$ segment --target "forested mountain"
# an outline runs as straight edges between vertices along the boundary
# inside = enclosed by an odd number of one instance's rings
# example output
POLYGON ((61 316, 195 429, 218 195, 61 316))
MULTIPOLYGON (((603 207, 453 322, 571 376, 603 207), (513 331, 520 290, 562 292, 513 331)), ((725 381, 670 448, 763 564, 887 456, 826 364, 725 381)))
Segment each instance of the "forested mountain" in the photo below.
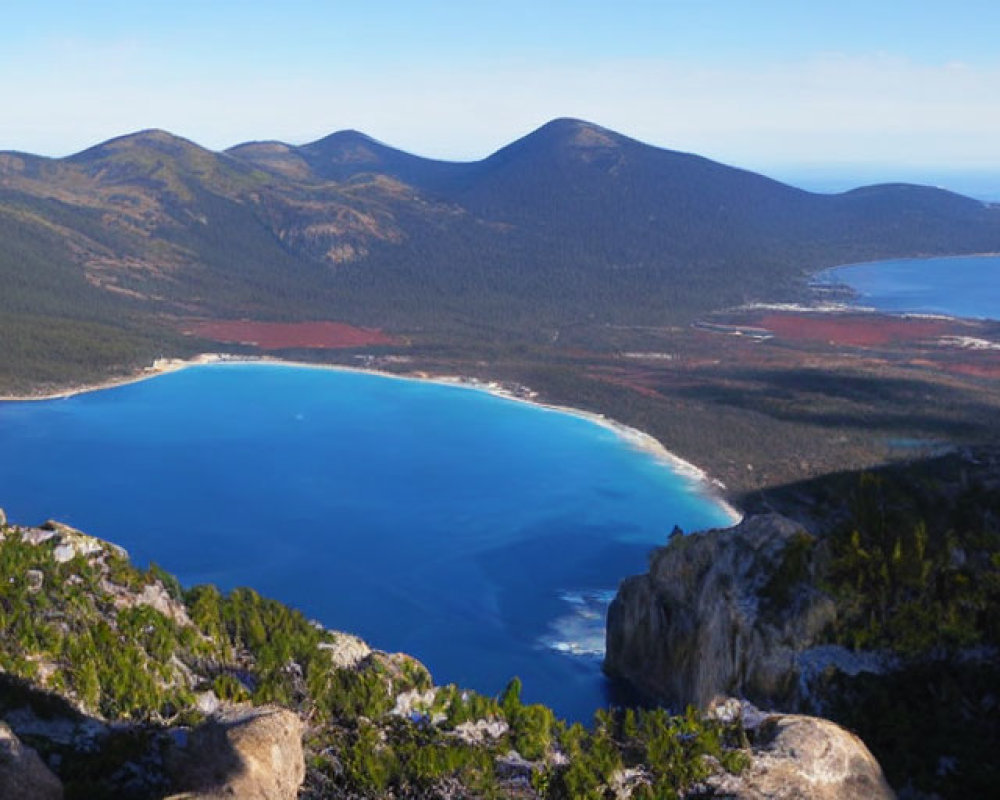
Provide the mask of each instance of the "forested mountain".
POLYGON ((0 306, 8 351, 15 352, 40 317, 97 325, 104 339, 134 344, 157 323, 169 328, 182 318, 341 319, 404 332, 410 330, 531 340, 571 322, 661 324, 688 320, 701 311, 744 301, 787 296, 810 270, 838 263, 879 257, 1000 250, 1000 210, 941 190, 903 185, 869 187, 838 195, 815 195, 699 157, 656 148, 585 122, 557 119, 479 162, 449 163, 412 156, 349 130, 300 147, 274 142, 247 143, 218 154, 163 131, 145 131, 101 144, 69 158, 49 159, 18 153, 0 153, 0 306))
POLYGON ((652 321, 682 318, 698 311, 786 291, 805 271, 837 263, 893 255, 990 250, 1000 238, 1000 215, 978 202, 935 189, 903 185, 871 187, 835 196, 815 195, 696 156, 655 148, 582 121, 558 119, 481 161, 461 164, 419 159, 354 132, 342 132, 299 148, 282 147, 280 159, 251 145, 228 151, 262 168, 288 175, 294 163, 299 180, 369 182, 379 175, 415 188, 419 200, 453 211, 428 227, 426 218, 398 207, 394 216, 404 240, 377 243, 363 259, 350 259, 348 273, 383 296, 394 295, 397 310, 417 293, 444 311, 453 311, 440 296, 461 297, 492 319, 555 322, 595 315, 619 321, 652 321))

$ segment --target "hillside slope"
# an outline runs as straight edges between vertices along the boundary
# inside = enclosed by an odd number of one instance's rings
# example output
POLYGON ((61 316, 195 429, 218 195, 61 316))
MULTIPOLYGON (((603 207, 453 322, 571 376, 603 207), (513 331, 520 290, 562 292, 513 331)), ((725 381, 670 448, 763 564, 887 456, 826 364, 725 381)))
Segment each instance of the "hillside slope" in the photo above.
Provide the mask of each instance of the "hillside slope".
MULTIPOLYGON (((833 264, 896 255, 991 250, 1000 239, 1000 214, 975 201, 935 189, 901 185, 880 186, 834 196, 815 195, 693 155, 656 148, 586 122, 560 118, 478 162, 452 163, 421 159, 349 130, 298 148, 284 146, 282 164, 294 158, 300 179, 366 182, 377 175, 412 187, 425 201, 448 204, 454 211, 452 218, 429 227, 425 217, 395 210, 402 238, 388 247, 373 247, 365 259, 351 260, 351 276, 382 299, 390 295, 398 318, 411 320, 416 297, 435 312, 488 318, 502 327, 592 318, 630 323, 685 319, 706 309, 788 293, 806 271, 833 264)), ((228 151, 260 167, 274 169, 276 163, 245 146, 228 151)))
MULTIPOLYGON (((961 798, 989 795, 995 790, 1000 774, 991 754, 1000 740, 1000 719, 995 712, 995 692, 1000 671, 1000 450, 981 448, 865 473, 848 473, 785 489, 788 507, 810 523, 813 532, 779 514, 748 515, 737 527, 676 537, 650 555, 648 573, 624 579, 608 612, 606 673, 628 680, 650 696, 675 706, 693 703, 703 706, 719 694, 741 696, 771 708, 823 714, 863 736, 895 786, 909 785, 929 796, 961 798)), ((750 507, 765 508, 779 501, 778 492, 759 495, 750 507)))
POLYGON ((758 787, 780 774, 785 784, 823 791, 815 796, 892 797, 876 762, 858 739, 822 720, 775 716, 760 719, 759 733, 741 724, 739 702, 731 701, 728 716, 671 715, 663 710, 598 711, 591 729, 558 721, 548 707, 522 704, 516 678, 497 698, 434 683, 425 668, 411 656, 374 651, 354 636, 327 630, 287 607, 244 588, 223 594, 210 585, 184 589, 161 568, 137 569, 119 547, 54 522, 35 528, 7 525, 0 510, 0 740, 7 756, 0 760, 0 788, 14 786, 23 797, 114 798, 210 797, 313 798, 544 798, 759 797, 758 787))
POLYGON ((65 159, 54 160, 13 153, 0 153, 0 267, 4 312, 41 304, 41 297, 62 297, 52 310, 68 314, 79 298, 99 298, 97 315, 107 319, 127 309, 145 317, 157 312, 263 317, 346 316, 372 324, 427 328, 486 317, 510 331, 584 317, 631 322, 687 318, 697 311, 789 291, 807 270, 860 258, 1000 249, 1000 211, 938 189, 883 185, 834 196, 815 195, 695 156, 659 149, 579 120, 556 120, 479 162, 463 164, 419 159, 349 130, 300 147, 274 143, 251 143, 217 154, 163 131, 147 131, 115 139, 65 159))

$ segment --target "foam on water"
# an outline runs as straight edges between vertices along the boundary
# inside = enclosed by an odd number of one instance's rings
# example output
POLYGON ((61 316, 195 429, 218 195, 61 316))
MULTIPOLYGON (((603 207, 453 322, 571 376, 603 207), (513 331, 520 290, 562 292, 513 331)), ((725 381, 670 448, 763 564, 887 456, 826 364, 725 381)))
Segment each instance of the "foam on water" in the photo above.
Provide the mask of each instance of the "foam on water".
POLYGON ((554 651, 566 655, 602 659, 605 653, 605 626, 608 609, 615 595, 614 590, 582 590, 559 593, 559 597, 569 608, 568 612, 550 622, 548 632, 538 640, 541 645, 554 651))

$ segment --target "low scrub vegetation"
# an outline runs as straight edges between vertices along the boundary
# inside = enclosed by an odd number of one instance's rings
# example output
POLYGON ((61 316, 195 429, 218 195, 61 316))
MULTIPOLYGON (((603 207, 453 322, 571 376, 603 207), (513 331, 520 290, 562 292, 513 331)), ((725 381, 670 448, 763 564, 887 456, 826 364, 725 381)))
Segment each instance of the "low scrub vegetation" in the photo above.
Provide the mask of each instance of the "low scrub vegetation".
MULTIPOLYGON (((426 668, 408 656, 369 651, 349 666, 336 666, 331 655, 339 636, 282 604, 243 587, 224 594, 211 585, 183 590, 174 577, 155 565, 141 571, 110 545, 59 563, 54 557, 59 534, 38 543, 39 533, 6 526, 0 546, 0 667, 34 692, 41 688, 68 701, 80 714, 129 724, 104 742, 99 758, 61 753, 62 773, 70 797, 116 796, 110 776, 145 747, 157 731, 199 722, 198 696, 210 691, 222 702, 276 703, 298 711, 309 723, 306 796, 424 797, 447 790, 470 797, 529 796, 566 799, 610 797, 615 782, 629 781, 638 797, 674 797, 705 780, 714 770, 743 768, 745 739, 739 726, 703 719, 692 710, 676 718, 661 710, 600 711, 590 729, 558 720, 549 707, 521 702, 521 682, 515 678, 497 698, 450 686, 434 687, 426 668), (400 696, 412 698, 409 707, 400 708, 400 696)), ((2 708, 17 705, 8 686, 2 708)), ((45 752, 45 741, 32 741, 45 752)))

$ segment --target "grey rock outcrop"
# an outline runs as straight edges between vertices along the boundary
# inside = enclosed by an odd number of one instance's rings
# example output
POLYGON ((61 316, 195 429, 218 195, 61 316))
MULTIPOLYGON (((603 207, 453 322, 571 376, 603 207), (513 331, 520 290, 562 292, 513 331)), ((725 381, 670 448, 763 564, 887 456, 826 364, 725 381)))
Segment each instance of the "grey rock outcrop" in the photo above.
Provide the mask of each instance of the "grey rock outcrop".
POLYGON ((173 597, 158 579, 144 585, 141 591, 136 591, 128 587, 119 586, 105 577, 101 583, 101 588, 111 595, 117 608, 128 608, 145 605, 151 607, 178 625, 185 626, 192 624, 183 603, 173 597))
POLYGON ((821 633, 837 617, 833 599, 801 582, 790 581, 789 596, 773 608, 763 597, 781 570, 787 547, 804 533, 799 525, 776 514, 749 517, 733 528, 673 537, 669 545, 653 553, 648 574, 628 578, 622 583, 608 613, 605 671, 613 677, 624 678, 642 691, 680 710, 689 703, 704 708, 717 695, 739 695, 766 706, 797 707, 799 698, 799 655, 817 641, 821 633))
POLYGON ((40 527, 41 531, 52 534, 59 540, 53 551, 53 558, 61 564, 78 556, 85 557, 100 554, 104 552, 111 552, 122 558, 127 558, 128 554, 123 548, 92 536, 57 521, 49 520, 40 527))
POLYGON ((347 633, 337 632, 334 641, 321 643, 319 647, 329 653, 333 667, 339 669, 350 669, 355 667, 371 654, 371 648, 363 640, 356 636, 347 633))
POLYGON ((302 746, 303 724, 299 717, 288 709, 267 706, 255 708, 230 708, 219 712, 207 722, 191 732, 186 741, 168 756, 167 768, 177 793, 174 800, 214 800, 218 798, 239 798, 243 800, 294 800, 305 777, 305 764, 302 746))
POLYGON ((19 800, 61 800, 64 794, 62 785, 58 778, 52 773, 33 749, 24 745, 4 722, 0 722, 0 798, 19 798, 19 800))
POLYGON ((737 776, 721 772, 710 779, 710 784, 717 793, 735 800, 891 800, 896 797, 887 783, 878 763, 860 739, 833 723, 819 718, 794 715, 768 716, 756 729, 750 767, 737 776))

